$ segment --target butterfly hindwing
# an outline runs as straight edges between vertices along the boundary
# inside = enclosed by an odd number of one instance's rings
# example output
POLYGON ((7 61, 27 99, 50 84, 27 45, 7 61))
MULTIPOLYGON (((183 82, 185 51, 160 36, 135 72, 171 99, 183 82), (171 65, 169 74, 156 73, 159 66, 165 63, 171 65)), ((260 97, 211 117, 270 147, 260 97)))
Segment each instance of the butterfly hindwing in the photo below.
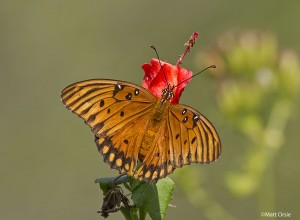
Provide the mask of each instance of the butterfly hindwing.
POLYGON ((137 179, 142 180, 148 182, 155 182, 159 179, 163 178, 167 175, 173 172, 173 162, 170 157, 170 152, 168 146, 169 142, 167 130, 167 125, 166 121, 164 121, 157 132, 152 143, 149 147, 149 150, 143 160, 141 161, 141 165, 137 171, 134 176, 137 179))
POLYGON ((104 161, 108 163, 111 167, 116 169, 120 171, 120 173, 125 173, 130 176, 133 175, 134 171, 135 171, 138 159, 139 147, 142 141, 143 135, 146 129, 149 115, 146 114, 135 119, 134 119, 125 126, 121 127, 118 131, 113 134, 109 136, 97 137, 96 135, 95 140, 99 152, 103 155, 104 161))
POLYGON ((149 119, 149 113, 156 100, 156 99, 150 92, 143 88, 134 84, 121 81, 107 80, 102 80, 89 80, 75 83, 67 87, 63 90, 61 95, 63 103, 73 112, 83 119, 91 128, 95 135, 95 139, 99 152, 104 156, 104 160, 122 173, 133 174, 137 163, 138 153, 139 147, 149 119))

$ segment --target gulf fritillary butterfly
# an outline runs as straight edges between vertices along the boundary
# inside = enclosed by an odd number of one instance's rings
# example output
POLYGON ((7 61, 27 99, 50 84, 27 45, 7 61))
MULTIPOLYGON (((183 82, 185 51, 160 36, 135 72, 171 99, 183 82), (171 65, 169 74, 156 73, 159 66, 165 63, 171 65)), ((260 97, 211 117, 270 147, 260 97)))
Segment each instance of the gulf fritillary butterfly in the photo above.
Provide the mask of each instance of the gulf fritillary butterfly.
MULTIPOLYGON (((178 92, 174 103, 171 102, 175 95, 173 91, 176 86, 171 87, 167 82, 168 87, 161 91, 161 97, 157 97, 145 88, 129 82, 104 79, 92 79, 71 84, 62 91, 61 98, 66 107, 83 119, 86 124, 90 126, 95 135, 95 140, 98 150, 104 156, 104 161, 121 173, 142 181, 151 182, 155 182, 173 172, 176 168, 193 163, 209 163, 215 161, 219 156, 221 152, 221 143, 218 135, 212 124, 198 111, 188 106, 180 104, 175 104, 178 99, 178 92)), ((199 33, 194 33, 191 38, 184 53, 177 62, 176 69, 186 70, 178 66, 184 56, 194 44, 199 33)), ((162 72, 164 72, 161 64, 159 61, 162 72)), ((168 78, 164 73, 165 81, 168 78)), ((170 69, 170 64, 165 66, 170 69)))
POLYGON ((173 96, 172 88, 163 89, 161 98, 156 98, 153 94, 143 87, 128 82, 102 79, 94 79, 75 83, 65 88, 62 92, 62 100, 66 107, 83 119, 91 128, 95 135, 95 141, 99 151, 104 157, 104 161, 119 171, 140 180, 154 182, 173 172, 178 167, 192 163, 209 163, 215 161, 219 156, 221 152, 221 144, 217 132, 211 123, 199 112, 188 106, 180 104, 171 104, 170 101, 173 96), (142 164, 137 170, 138 159, 142 164))

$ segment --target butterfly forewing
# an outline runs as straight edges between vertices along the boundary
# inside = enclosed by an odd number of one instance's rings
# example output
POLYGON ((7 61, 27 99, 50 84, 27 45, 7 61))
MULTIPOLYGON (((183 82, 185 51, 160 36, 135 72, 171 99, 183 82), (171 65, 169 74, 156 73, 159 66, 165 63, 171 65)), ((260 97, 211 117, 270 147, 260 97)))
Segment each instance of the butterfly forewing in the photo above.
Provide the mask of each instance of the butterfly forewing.
POLYGON ((179 149, 175 148, 175 158, 179 158, 176 163, 180 166, 193 162, 200 163, 209 163, 215 161, 219 156, 221 152, 221 143, 218 134, 213 126, 202 114, 190 107, 185 105, 177 104, 179 105, 171 105, 169 113, 169 117, 170 145, 173 144, 173 146, 181 146, 181 153, 179 149))
POLYGON ((150 92, 137 85, 121 81, 107 80, 87 80, 70 85, 63 90, 61 95, 63 103, 73 112, 83 119, 90 126, 96 137, 95 141, 98 147, 99 152, 104 156, 104 160, 122 173, 133 174, 138 158, 139 148, 149 120, 151 108, 155 103, 156 99, 150 92))

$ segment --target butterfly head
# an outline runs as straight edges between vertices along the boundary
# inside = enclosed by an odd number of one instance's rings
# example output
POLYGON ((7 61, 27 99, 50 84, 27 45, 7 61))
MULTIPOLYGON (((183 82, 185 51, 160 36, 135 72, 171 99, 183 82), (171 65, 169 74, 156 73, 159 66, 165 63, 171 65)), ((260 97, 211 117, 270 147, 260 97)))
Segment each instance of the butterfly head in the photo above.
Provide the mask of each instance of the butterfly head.
POLYGON ((174 87, 170 87, 168 84, 168 87, 162 90, 162 99, 164 100, 168 100, 168 101, 172 99, 174 97, 174 93, 173 91, 174 87))

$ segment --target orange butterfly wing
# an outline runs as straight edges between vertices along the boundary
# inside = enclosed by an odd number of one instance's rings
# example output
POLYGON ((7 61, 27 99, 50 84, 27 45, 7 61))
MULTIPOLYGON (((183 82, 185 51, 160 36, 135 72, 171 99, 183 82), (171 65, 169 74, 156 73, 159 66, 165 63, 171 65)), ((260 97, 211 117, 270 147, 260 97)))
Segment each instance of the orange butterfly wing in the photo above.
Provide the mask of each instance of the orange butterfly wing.
POLYGON ((168 115, 165 121, 161 126, 152 144, 152 145, 141 166, 135 174, 135 178, 141 180, 155 182, 159 179, 162 178, 171 173, 178 167, 192 163, 209 163, 217 160, 221 153, 221 144, 220 139, 213 125, 199 112, 188 106, 179 104, 172 105, 171 103, 168 110, 168 115))
POLYGON ((219 137, 215 129, 211 123, 201 113, 190 107, 185 105, 177 104, 179 105, 172 105, 169 112, 169 126, 170 146, 173 146, 173 150, 171 147, 171 153, 172 151, 176 167, 181 167, 184 165, 192 163, 209 163, 215 161, 220 156, 221 152, 221 142, 219 137))
POLYGON ((151 115, 150 112, 157 98, 153 96, 150 92, 143 88, 134 84, 121 81, 107 80, 102 80, 89 80, 75 83, 65 88, 62 92, 62 100, 66 107, 83 119, 91 128, 95 135, 95 141, 99 151, 104 157, 104 161, 121 173, 125 173, 132 175, 136 168, 139 150, 147 125, 151 115))

